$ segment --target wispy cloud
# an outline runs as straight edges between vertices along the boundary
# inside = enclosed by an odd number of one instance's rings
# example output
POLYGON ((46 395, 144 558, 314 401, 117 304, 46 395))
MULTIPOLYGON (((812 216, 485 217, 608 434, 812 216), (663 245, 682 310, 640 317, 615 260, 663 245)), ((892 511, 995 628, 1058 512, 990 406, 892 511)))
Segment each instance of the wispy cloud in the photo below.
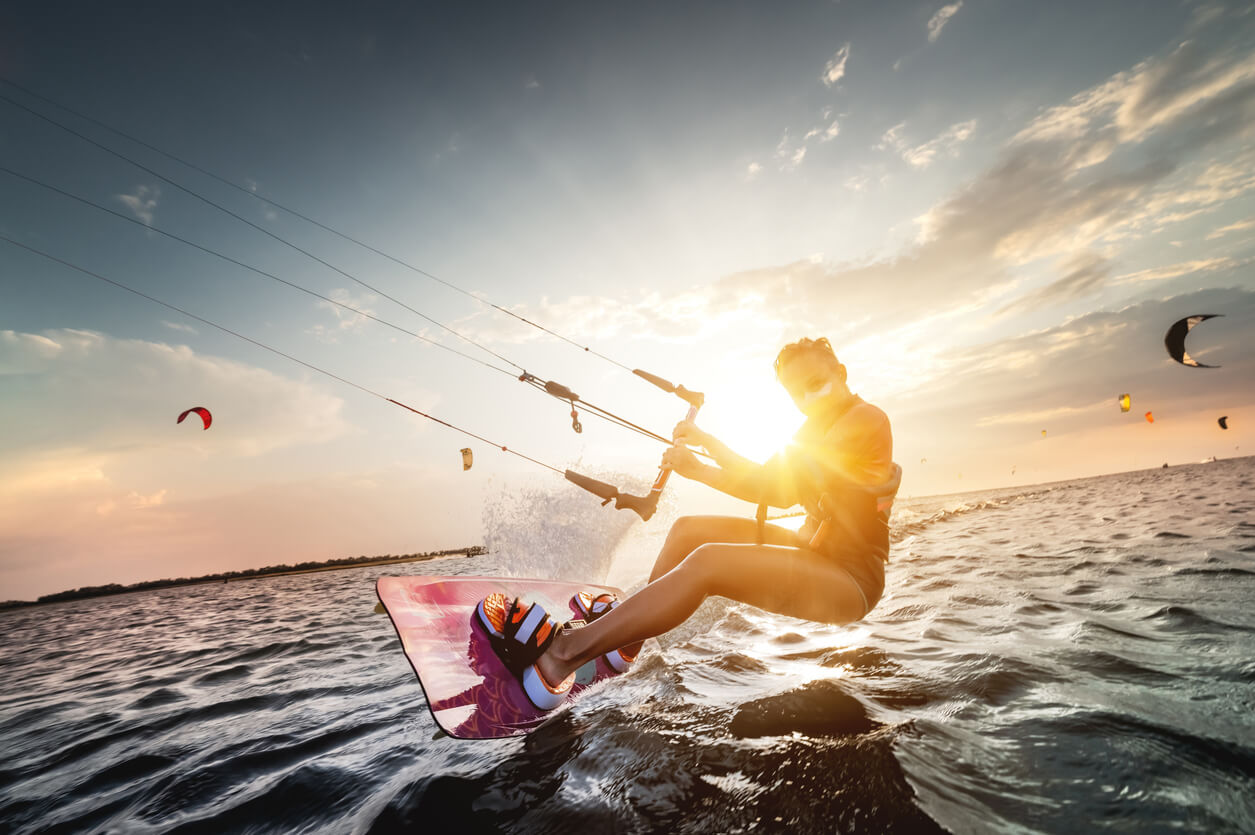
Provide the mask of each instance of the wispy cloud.
POLYGON ((1214 230, 1206 236, 1206 240, 1215 240, 1224 236, 1232 232, 1240 231, 1244 231, 1248 229, 1255 228, 1255 218, 1245 220, 1236 222, 1214 230))
MULTIPOLYGON (((1040 297, 1051 302, 1094 291, 1115 280, 1102 262, 1080 260, 1087 251, 1098 252, 1115 266, 1139 239, 1200 210, 1216 211, 1255 190, 1255 150, 1234 142, 1255 120, 1255 86, 1241 69, 1253 59, 1237 34, 1215 45, 1205 58, 1181 48, 1150 58, 1071 98, 1072 102, 1118 99, 1128 106, 1083 108, 1084 119, 1062 118, 1054 107, 1005 145, 987 169, 918 218, 920 234, 914 246, 883 260, 817 265, 802 260, 729 276, 712 286, 710 303, 718 305, 722 292, 733 298, 749 285, 765 296, 771 317, 782 321, 824 319, 825 327, 844 327, 854 313, 880 323, 910 321, 915 317, 991 302, 1021 278, 1020 270, 1043 258, 1060 259, 1064 273, 1040 297), (1075 163, 1104 140, 1112 143, 1101 159, 1078 170, 1075 163)), ((915 144, 907 140, 903 124, 886 130, 883 147, 921 163, 944 153, 946 141, 915 144)), ((1165 277, 1174 270, 1159 267, 1158 271, 1120 277, 1128 286, 1165 277)), ((965 122, 943 133, 950 142, 971 134, 965 122)), ((1216 261, 1206 265, 1218 275, 1240 265, 1216 261)), ((853 176, 846 188, 867 188, 870 180, 853 176)))
POLYGON ((845 76, 846 66, 850 53, 850 45, 847 41, 833 56, 826 64, 821 78, 825 85, 834 86, 845 76))
POLYGON ((1068 406, 1022 411, 1018 411, 992 415, 978 419, 974 425, 982 427, 1010 424, 1030 424, 1034 426, 1056 422, 1063 418, 1075 417, 1089 413, 1091 414, 1102 408, 1110 406, 1110 398, 1082 406, 1068 406))
POLYGON ((944 27, 955 14, 959 11, 962 6, 962 0, 958 2, 944 6, 935 13, 929 20, 927 25, 928 37, 928 42, 935 42, 939 37, 944 27))
POLYGON ((1117 276, 1112 280, 1112 284, 1129 284, 1165 280, 1193 273, 1223 270, 1238 266, 1240 262, 1228 257, 1218 257, 1207 259, 1200 259, 1130 272, 1117 276))
MULTIPOLYGON (((334 327, 329 327, 320 323, 315 324, 309 331, 322 340, 328 342, 335 342, 339 333, 353 328, 369 320, 364 316, 327 301, 319 300, 316 304, 318 308, 329 311, 336 320, 334 327)), ((370 307, 377 299, 376 295, 368 293, 356 297, 344 288, 336 288, 327 295, 336 302, 373 316, 377 312, 370 307)))
MULTIPOLYGON (((1103 159, 1078 171, 1074 164, 1097 137, 1119 138, 1114 125, 1126 116, 1111 107, 1092 114, 1079 130, 1025 133, 994 152, 988 167, 921 215, 919 239, 891 257, 833 262, 805 258, 738 272, 696 289, 629 302, 602 298, 574 298, 546 306, 539 320, 575 322, 576 332, 606 338, 621 333, 669 342, 746 327, 747 323, 797 334, 890 332, 926 319, 961 315, 976 328, 984 318, 965 315, 1010 306, 1012 313, 1064 302, 1116 286, 1125 295, 1112 295, 1113 304, 1187 271, 1209 270, 1215 282, 1242 263, 1205 259, 1162 267, 1132 247, 1137 238, 1188 212, 1217 208, 1248 193, 1255 174, 1255 149, 1244 150, 1236 140, 1249 128, 1255 108, 1255 85, 1239 82, 1232 68, 1249 60, 1249 53, 1235 36, 1232 46, 1219 43, 1205 62, 1212 68, 1202 75, 1177 66, 1189 56, 1178 49, 1140 62, 1138 72, 1177 78, 1184 84, 1146 86, 1136 107, 1157 125, 1140 140, 1115 144, 1103 159), (1038 261, 1058 272, 1022 298, 1005 296, 1038 261), (1199 103, 1192 108, 1175 108, 1183 95, 1199 103), (1160 103, 1176 114, 1167 120, 1158 117, 1160 103), (1132 256, 1149 271, 1129 272, 1132 256), (1189 90, 1212 90, 1205 98, 1189 90)), ((1058 354, 1085 365, 1088 352, 1108 350, 1121 355, 1123 318, 1101 314, 1043 336, 1001 343, 961 359, 960 375, 986 374, 979 386, 1010 393, 1026 390, 1018 378, 1058 354)), ((887 130, 883 144, 895 154, 927 165, 973 135, 974 126, 962 121, 926 143, 911 142, 904 124, 887 130)), ((1052 391, 1039 408, 1090 404, 1107 393, 1052 391)), ((1163 309, 1154 309, 1155 322, 1139 326, 1137 338, 1161 349, 1163 309)), ((868 188, 875 183, 875 171, 855 170, 846 179, 847 189, 868 188)), ((1089 100, 1112 84, 1109 78, 1072 100, 1089 100)), ((793 138, 777 147, 784 163, 798 145, 793 138)), ((1135 72, 1115 75, 1130 84, 1135 72)), ((1109 378, 1101 382, 1103 389, 1118 385, 1109 378)))
POLYGON ((903 133, 906 123, 902 122, 888 129, 882 136, 877 148, 896 152, 912 167, 922 169, 927 167, 941 155, 955 156, 959 145, 968 140, 975 131, 977 121, 973 119, 953 125, 935 138, 919 145, 913 146, 904 138, 903 133))
POLYGON ((1103 256, 1089 252, 1084 252, 1067 259, 1064 265, 1065 276, 1003 307, 997 312, 999 316, 1036 310, 1083 296, 1102 286, 1111 273, 1111 262, 1103 256))
POLYGON ((194 335, 198 335, 198 331, 186 324, 162 320, 161 324, 167 328, 177 331, 184 332, 194 335))
MULTIPOLYGON (((1130 390, 1141 403, 1170 402, 1180 397, 1180 380, 1160 373, 1161 363, 1171 362, 1162 346, 1163 332, 1182 310, 1225 309, 1235 321, 1255 313, 1255 292, 1236 288, 1217 288, 1129 305, 1117 310, 1090 313, 1049 328, 942 353, 943 370, 928 385, 928 402, 962 402, 962 391, 978 396, 986 403, 980 425, 1038 422, 1049 415, 1057 420, 1084 413, 1098 403, 1114 410, 1116 394, 1130 390), (1051 374, 1049 369, 1084 368, 1084 374, 1051 374)), ((1252 396, 1239 375, 1255 373, 1255 354, 1240 350, 1242 330, 1238 322, 1225 319, 1209 337, 1212 352, 1222 354, 1232 376, 1229 381, 1208 390, 1214 402, 1248 402, 1252 396)))
POLYGON ((798 167, 807 155, 808 149, 811 145, 828 143, 840 135, 840 127, 838 119, 834 117, 832 108, 825 108, 820 116, 821 123, 807 130, 800 139, 795 140, 791 131, 786 130, 776 147, 775 155, 781 170, 788 171, 798 167))
POLYGON ((155 186, 151 187, 143 184, 136 186, 134 193, 116 195, 116 199, 129 209, 136 217, 147 226, 151 226, 160 196, 160 189, 155 186))
POLYGON ((1019 143, 1066 142, 1066 163, 1071 172, 1102 163, 1122 145, 1141 143, 1168 127, 1184 127, 1186 117, 1194 127, 1186 133, 1213 134, 1232 131, 1234 123, 1249 124, 1250 82, 1255 80, 1255 55, 1245 51, 1207 49, 1196 41, 1185 41, 1166 57, 1148 59, 1038 116, 1015 137, 1019 143))
POLYGON ((804 140, 798 143, 793 142, 790 132, 786 130, 776 148, 775 155, 781 171, 793 170, 804 160, 807 150, 804 140))
POLYGON ((826 112, 823 117, 828 124, 812 127, 804 136, 803 141, 809 141, 813 139, 817 139, 821 142, 826 142, 830 141, 838 136, 840 132, 840 128, 838 120, 831 118, 831 112, 826 112))

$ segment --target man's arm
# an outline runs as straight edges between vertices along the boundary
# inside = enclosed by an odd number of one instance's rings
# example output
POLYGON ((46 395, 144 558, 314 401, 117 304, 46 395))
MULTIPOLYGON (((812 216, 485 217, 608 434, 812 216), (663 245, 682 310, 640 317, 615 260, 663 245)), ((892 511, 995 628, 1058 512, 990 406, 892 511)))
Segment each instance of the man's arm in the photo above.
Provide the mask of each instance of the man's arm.
POLYGON ((787 508, 799 503, 799 494, 788 467, 781 461, 774 459, 766 465, 761 465, 736 453, 720 440, 701 430, 692 421, 681 421, 675 428, 673 436, 680 445, 664 453, 664 466, 669 466, 684 477, 699 481, 731 496, 756 504, 764 502, 775 507, 787 508), (717 466, 699 462, 688 446, 700 446, 705 448, 717 466))
MULTIPOLYGON (((798 494, 786 468, 781 466, 761 465, 736 455, 735 459, 715 457, 723 466, 698 464, 699 468, 691 477, 721 492, 754 504, 765 503, 775 507, 786 508, 798 504, 798 494)), ((712 455, 716 454, 708 448, 712 455)))
POLYGON ((702 439, 703 443, 701 444, 720 467, 724 469, 741 470, 747 468, 761 466, 735 452, 724 443, 712 435, 706 434, 702 439))

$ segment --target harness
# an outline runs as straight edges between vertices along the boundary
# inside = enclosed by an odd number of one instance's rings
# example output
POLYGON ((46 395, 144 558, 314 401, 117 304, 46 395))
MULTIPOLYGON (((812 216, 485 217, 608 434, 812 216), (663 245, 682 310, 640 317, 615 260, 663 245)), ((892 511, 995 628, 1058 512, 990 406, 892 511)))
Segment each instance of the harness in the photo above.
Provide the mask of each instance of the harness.
MULTIPOLYGON (((763 468, 769 473, 763 484, 764 493, 770 485, 770 472, 785 466, 797 481, 801 503, 809 516, 820 520, 820 524, 808 543, 809 550, 824 552, 835 529, 842 529, 857 543, 882 552, 882 559, 887 562, 887 536, 889 515, 901 481, 902 468, 894 462, 889 477, 879 484, 865 485, 820 472, 817 464, 806 456, 784 453, 772 457, 763 468)), ((832 417, 821 427, 809 421, 794 437, 812 439, 823 430, 823 434, 858 401, 852 401, 847 408, 832 417)), ((764 494, 760 499, 756 512, 757 544, 764 544, 767 507, 764 494)))
POLYGON ((881 558, 888 562, 887 547, 871 541, 874 535, 878 541, 881 530, 887 535, 889 515, 901 481, 902 468, 894 462, 889 478, 877 485, 843 485, 838 491, 821 493, 817 503, 817 517, 822 521, 807 546, 811 550, 822 553, 835 527, 841 527, 853 534, 856 538, 868 540, 865 544, 879 548, 886 547, 881 558), (869 512, 877 527, 874 534, 867 530, 869 512))

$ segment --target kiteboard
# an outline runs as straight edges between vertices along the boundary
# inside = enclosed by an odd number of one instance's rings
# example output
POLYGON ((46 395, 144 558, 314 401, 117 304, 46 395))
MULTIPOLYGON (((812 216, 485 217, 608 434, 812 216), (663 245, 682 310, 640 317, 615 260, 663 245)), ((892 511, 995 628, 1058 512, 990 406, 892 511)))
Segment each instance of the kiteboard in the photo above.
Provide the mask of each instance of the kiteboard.
MULTIPOLYGON (((621 590, 608 586, 537 579, 452 576, 379 577, 376 588, 382 606, 396 629, 405 653, 418 678, 434 720, 443 731, 458 739, 493 739, 528 734, 556 712, 539 710, 530 704, 518 680, 508 672, 492 648, 475 614, 475 607, 488 593, 499 592, 537 602, 559 621, 569 613, 569 620, 582 617, 571 600, 578 591, 610 592, 622 598, 621 590)), ((592 684, 618 674, 601 657, 582 666, 564 705, 592 684)))

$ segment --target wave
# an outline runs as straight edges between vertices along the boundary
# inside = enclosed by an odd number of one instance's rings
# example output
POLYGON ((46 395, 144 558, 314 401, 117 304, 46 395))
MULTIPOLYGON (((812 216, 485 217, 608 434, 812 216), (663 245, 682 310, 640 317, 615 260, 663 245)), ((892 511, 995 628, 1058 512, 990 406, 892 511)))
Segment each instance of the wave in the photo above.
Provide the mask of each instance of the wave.
POLYGON ((736 711, 729 726, 729 733, 740 738, 789 735, 797 732, 812 736, 845 736, 863 734, 881 728, 882 724, 871 719, 861 702, 841 689, 834 681, 819 680, 784 694, 764 698, 741 705, 736 711))
MULTIPOLYGON (((902 502, 892 532, 904 559, 894 559, 884 601, 869 619, 847 627, 800 622, 713 597, 683 626, 651 642, 633 672, 587 694, 526 739, 470 744, 438 734, 387 619, 367 617, 378 567, 257 581, 250 587, 169 591, 9 615, 10 641, 0 647, 0 828, 15 831, 394 831, 454 819, 473 831, 527 832, 590 826, 610 831, 833 831, 912 832, 1069 829, 1248 831, 1255 817, 1248 776, 1255 771, 1247 709, 1255 670, 1249 651, 1250 619, 1255 521, 1195 495, 1241 496, 1230 479, 1203 491, 1185 467, 1054 486, 902 502)), ((470 574, 534 573, 550 557, 554 573, 600 571, 610 550, 651 558, 667 516, 620 537, 621 515, 587 503, 606 526, 579 513, 535 526, 529 517, 499 519, 498 552, 425 569, 470 574)))
POLYGON ((895 507, 890 527, 890 539, 894 544, 912 536, 917 535, 939 524, 984 511, 1002 509, 1017 503, 1037 498, 1054 491, 1050 489, 1015 493, 998 497, 968 502, 962 501, 956 506, 937 510, 917 518, 902 518, 912 516, 913 512, 910 506, 913 500, 906 500, 906 507, 895 507))

